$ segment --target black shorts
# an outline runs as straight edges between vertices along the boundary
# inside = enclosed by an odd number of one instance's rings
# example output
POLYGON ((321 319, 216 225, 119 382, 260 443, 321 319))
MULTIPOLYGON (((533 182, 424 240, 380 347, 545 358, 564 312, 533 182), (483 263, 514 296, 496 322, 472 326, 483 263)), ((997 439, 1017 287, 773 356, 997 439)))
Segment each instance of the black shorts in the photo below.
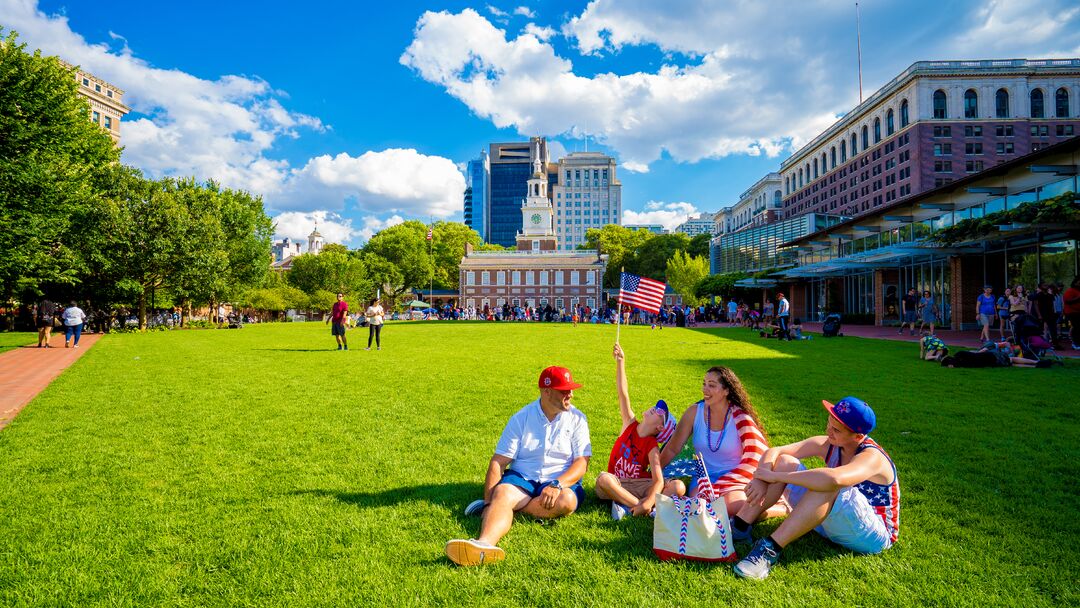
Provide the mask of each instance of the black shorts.
POLYGON ((330 324, 332 325, 332 336, 344 336, 346 331, 346 327, 345 323, 335 323, 330 324))
POLYGON ((36 329, 50 328, 54 325, 51 317, 46 319, 38 319, 36 322, 36 329))

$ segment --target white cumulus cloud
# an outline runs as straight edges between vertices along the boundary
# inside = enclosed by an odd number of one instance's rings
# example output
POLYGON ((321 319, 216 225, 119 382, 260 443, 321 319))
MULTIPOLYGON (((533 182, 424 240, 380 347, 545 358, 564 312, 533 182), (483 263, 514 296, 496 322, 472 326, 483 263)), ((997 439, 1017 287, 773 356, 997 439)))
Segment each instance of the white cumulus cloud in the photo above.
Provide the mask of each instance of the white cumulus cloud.
POLYGON ((516 15, 523 16, 530 19, 535 19, 536 15, 535 11, 526 6, 519 6, 514 9, 513 13, 516 15))
POLYGON ((307 237, 316 227, 327 243, 350 244, 359 233, 352 225, 351 220, 331 211, 323 210, 317 210, 308 212, 301 212, 293 211, 281 213, 274 217, 275 227, 275 238, 287 237, 302 244, 306 249, 307 237))
POLYGON ((624 209, 622 221, 623 225, 642 224, 661 224, 666 230, 671 231, 691 217, 699 216, 700 212, 693 204, 686 202, 676 202, 668 203, 660 201, 648 201, 645 206, 645 211, 639 212, 624 209))

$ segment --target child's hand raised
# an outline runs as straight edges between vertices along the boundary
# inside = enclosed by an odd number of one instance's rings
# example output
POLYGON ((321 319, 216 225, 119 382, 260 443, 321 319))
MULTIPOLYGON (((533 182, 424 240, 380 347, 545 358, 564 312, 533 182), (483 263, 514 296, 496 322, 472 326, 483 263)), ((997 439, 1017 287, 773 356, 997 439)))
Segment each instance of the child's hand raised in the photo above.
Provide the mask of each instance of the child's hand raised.
POLYGON ((625 357, 620 345, 616 343, 613 348, 613 358, 618 362, 623 362, 625 357))

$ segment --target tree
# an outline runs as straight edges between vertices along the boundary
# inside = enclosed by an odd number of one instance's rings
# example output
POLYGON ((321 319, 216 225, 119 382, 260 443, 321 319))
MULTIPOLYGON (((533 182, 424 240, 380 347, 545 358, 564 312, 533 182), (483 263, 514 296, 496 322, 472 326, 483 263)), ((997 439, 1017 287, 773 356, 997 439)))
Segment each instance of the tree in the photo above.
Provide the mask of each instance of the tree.
POLYGON ((464 254, 466 242, 474 247, 480 247, 482 240, 478 232, 461 223, 440 221, 434 224, 432 247, 435 266, 434 284, 441 288, 455 290, 459 288, 460 276, 460 263, 464 254))
POLYGON ((654 235, 645 229, 631 230, 620 225, 608 224, 599 229, 591 228, 586 231, 586 242, 584 247, 588 249, 596 249, 608 256, 608 264, 604 279, 604 286, 610 288, 618 288, 620 279, 620 269, 625 266, 627 270, 632 272, 636 270, 635 257, 636 251, 654 235))
POLYGON ((658 280, 663 280, 665 276, 665 270, 669 262, 677 252, 685 252, 690 244, 690 238, 684 233, 654 235, 639 246, 636 251, 632 262, 627 264, 627 268, 637 274, 658 280))
POLYGON ((710 258, 710 243, 713 235, 706 233, 695 235, 691 240, 686 252, 692 256, 710 258))
POLYGON ((398 280, 394 282, 382 283, 382 288, 394 301, 403 294, 417 288, 426 287, 433 278, 434 269, 426 238, 428 227, 419 221, 411 220, 387 228, 374 235, 363 248, 364 254, 373 254, 393 266, 394 270, 384 269, 384 274, 398 280))
POLYGON ((95 208, 102 203, 102 186, 112 165, 118 161, 120 154, 105 131, 88 119, 90 108, 88 102, 77 94, 77 86, 71 70, 54 57, 43 57, 39 51, 29 54, 12 31, 0 43, 0 227, 0 296, 9 301, 18 295, 36 296, 45 284, 73 285, 87 268, 87 261, 79 241, 72 237, 79 218, 97 214, 95 208))
POLYGON ((695 294, 700 298, 704 298, 712 296, 723 297, 728 297, 734 294, 738 288, 735 287, 735 282, 749 277, 749 273, 737 272, 732 273, 708 275, 701 280, 695 289, 695 294))
POLYGON ((344 246, 336 244, 328 244, 317 254, 307 253, 295 258, 288 274, 288 282, 311 297, 320 292, 349 294, 362 299, 374 294, 374 287, 363 260, 351 254, 344 246))
POLYGON ((678 293, 683 296, 684 302, 692 306, 699 304, 701 299, 697 293, 696 288, 709 273, 708 263, 705 257, 700 256, 694 257, 681 250, 675 253, 667 265, 666 276, 668 284, 678 293))

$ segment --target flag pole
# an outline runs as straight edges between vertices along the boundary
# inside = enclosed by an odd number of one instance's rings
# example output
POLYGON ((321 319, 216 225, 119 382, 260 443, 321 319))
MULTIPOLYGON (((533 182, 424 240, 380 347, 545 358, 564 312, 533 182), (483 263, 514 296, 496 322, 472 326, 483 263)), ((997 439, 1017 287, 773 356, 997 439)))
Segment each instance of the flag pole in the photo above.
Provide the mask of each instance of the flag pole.
POLYGON ((621 267, 620 272, 620 292, 616 299, 617 303, 616 320, 616 324, 617 330, 615 344, 618 345, 621 331, 621 310, 622 274, 626 268, 621 267))

